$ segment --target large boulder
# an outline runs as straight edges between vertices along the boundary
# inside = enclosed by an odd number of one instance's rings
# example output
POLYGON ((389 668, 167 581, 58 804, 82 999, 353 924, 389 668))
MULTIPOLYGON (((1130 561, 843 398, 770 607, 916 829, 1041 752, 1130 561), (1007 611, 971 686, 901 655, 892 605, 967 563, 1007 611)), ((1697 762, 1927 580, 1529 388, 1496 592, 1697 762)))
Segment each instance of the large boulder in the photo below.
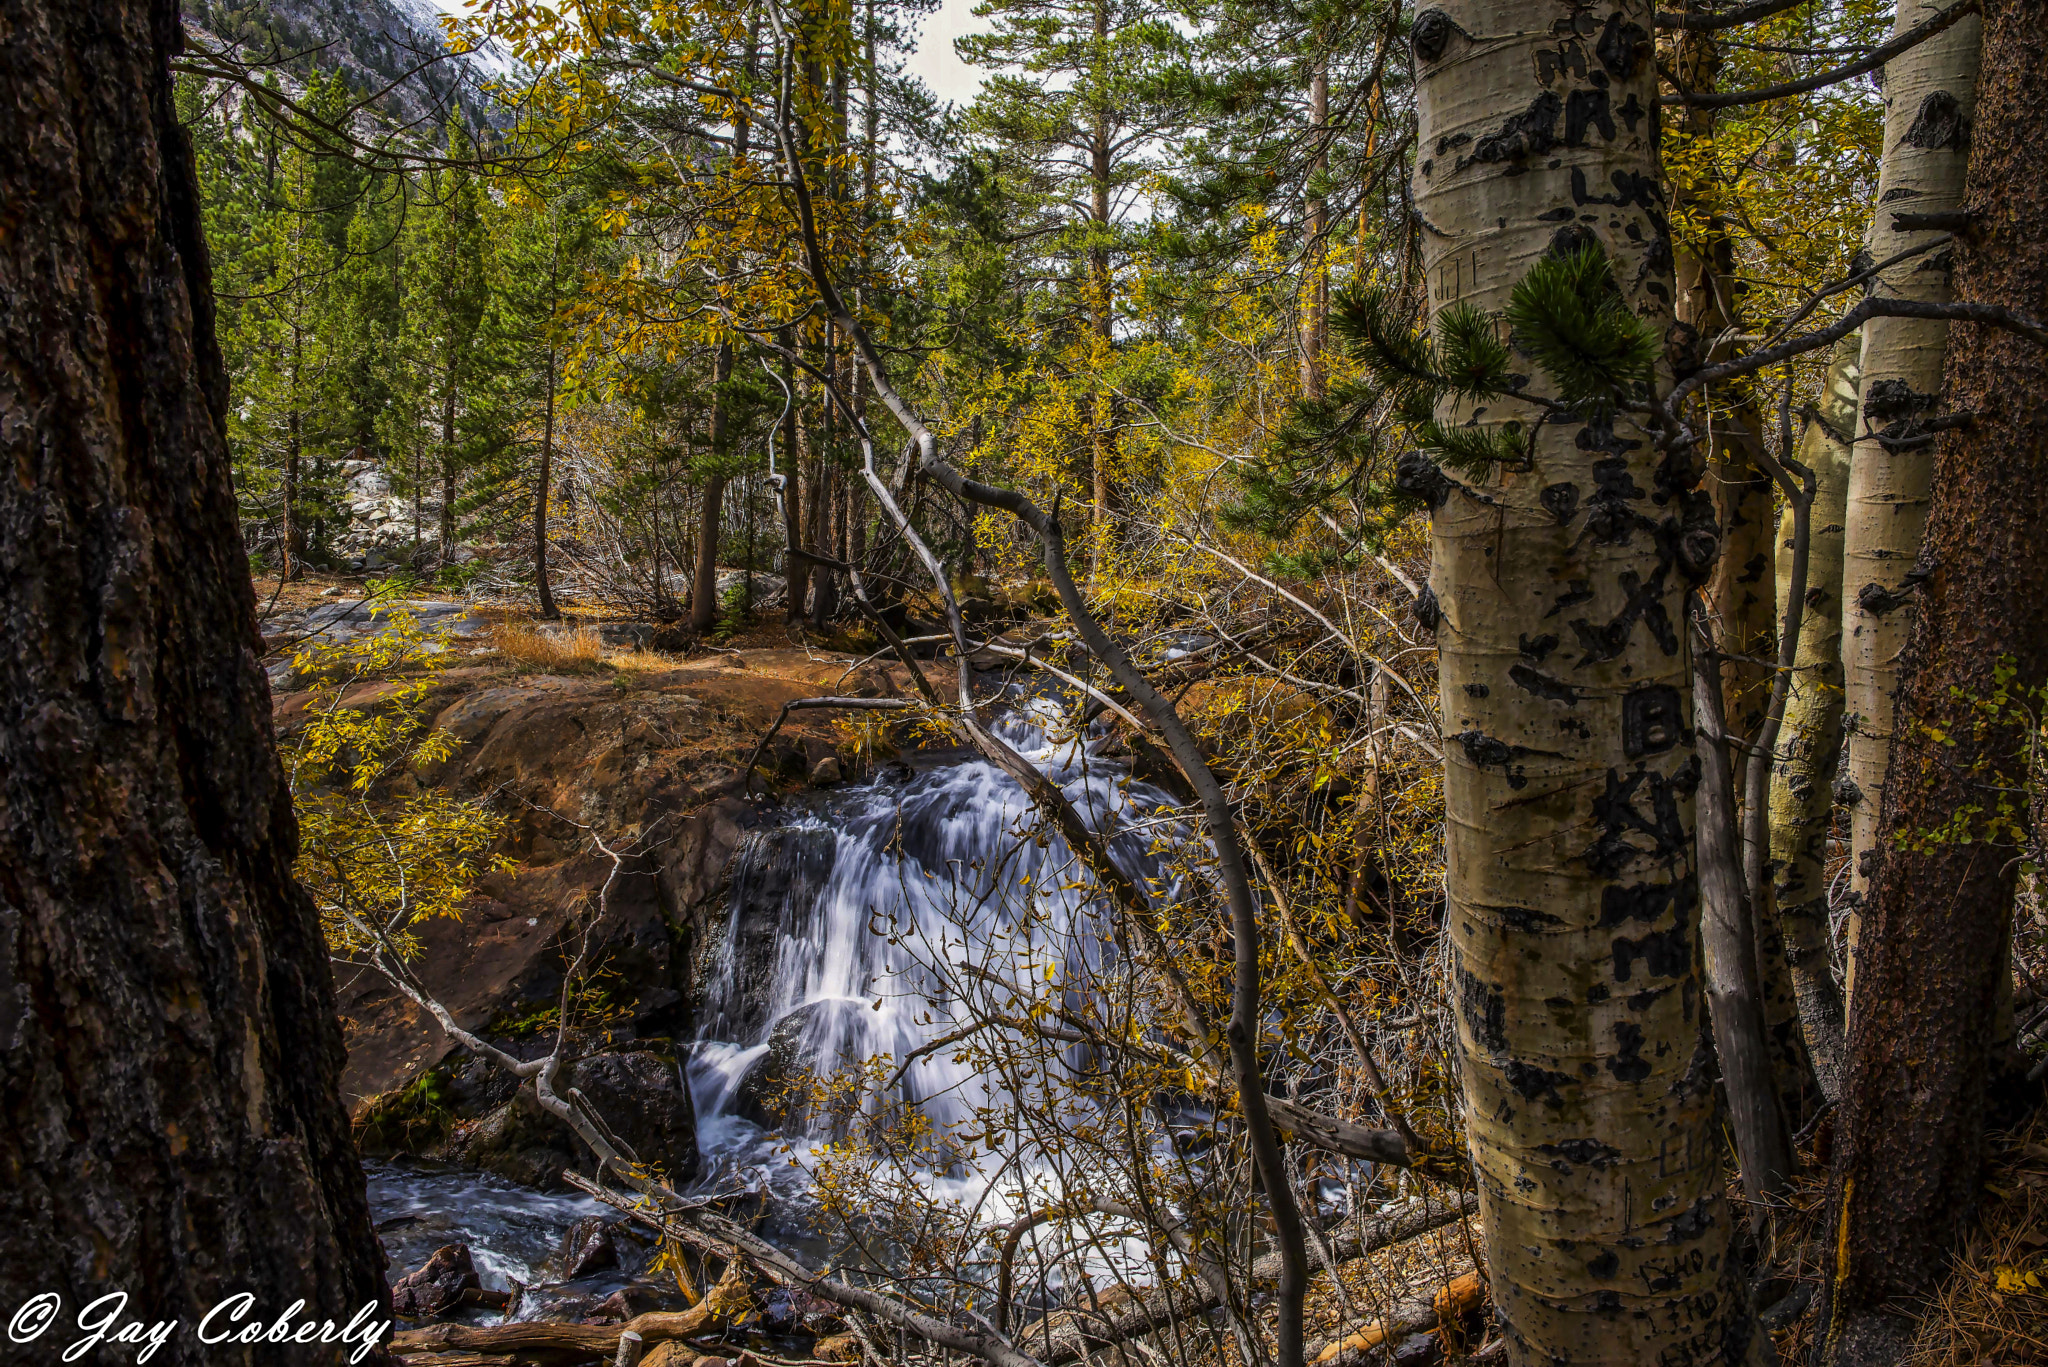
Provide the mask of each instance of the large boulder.
POLYGON ((859 1003, 823 1001, 802 1006, 782 1017, 771 1032, 765 1052, 753 1063, 734 1091, 732 1112, 766 1128, 802 1131, 810 1119, 812 1081, 821 1074, 853 1060, 836 1057, 831 1043, 842 1036, 845 1016, 863 1009, 859 1003))
POLYGON ((461 1305, 463 1291, 480 1289, 481 1283, 466 1245, 454 1244, 438 1248, 422 1266, 406 1274, 392 1286, 392 1309, 395 1314, 410 1319, 432 1318, 461 1305))
MULTIPOLYGON (((650 1052, 599 1053, 568 1064, 558 1072, 553 1088, 560 1097, 575 1089, 638 1160, 665 1175, 672 1184, 685 1184, 696 1176, 698 1165, 694 1116, 689 1093, 670 1058, 650 1052)), ((545 1189, 560 1185, 564 1169, 594 1167, 595 1156, 566 1121, 542 1107, 529 1083, 474 1122, 458 1127, 435 1156, 545 1189)))

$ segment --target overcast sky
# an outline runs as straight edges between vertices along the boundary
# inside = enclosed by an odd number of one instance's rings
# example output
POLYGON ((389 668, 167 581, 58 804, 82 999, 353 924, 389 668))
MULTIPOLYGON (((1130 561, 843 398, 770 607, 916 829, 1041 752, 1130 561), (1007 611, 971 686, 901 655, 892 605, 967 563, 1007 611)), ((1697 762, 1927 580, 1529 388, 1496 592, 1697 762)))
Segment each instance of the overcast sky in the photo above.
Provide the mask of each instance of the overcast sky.
MULTIPOLYGON (((980 88, 982 73, 959 62, 953 48, 953 39, 982 27, 971 12, 977 0, 942 0, 941 9, 921 20, 919 50, 908 62, 909 70, 923 80, 941 100, 964 104, 970 101, 980 88)), ((444 10, 458 15, 464 13, 463 0, 433 0, 444 10)))

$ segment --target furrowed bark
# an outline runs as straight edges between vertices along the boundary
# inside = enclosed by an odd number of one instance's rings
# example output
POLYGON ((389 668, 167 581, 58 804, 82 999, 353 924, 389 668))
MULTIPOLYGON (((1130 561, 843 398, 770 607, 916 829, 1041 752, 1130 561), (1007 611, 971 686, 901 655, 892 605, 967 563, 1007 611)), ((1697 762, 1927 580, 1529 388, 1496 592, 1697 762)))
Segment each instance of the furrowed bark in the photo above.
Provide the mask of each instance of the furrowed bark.
MULTIPOLYGON (((1868 889, 1863 859, 1873 850, 1889 753, 1898 662, 1914 617, 1907 580, 1919 550, 1927 513, 1933 462, 1932 443, 1913 441, 1923 423, 1937 412, 1949 325, 1936 319, 1872 318, 1863 326, 1862 384, 1845 518, 1842 649, 1847 747, 1845 796, 1851 803, 1851 889, 1858 901, 1868 889)), ((1976 90, 1982 19, 1973 13, 1889 63, 1885 70, 1886 125, 1876 208, 1869 246, 1873 259, 1885 260, 1935 235, 1930 229, 1900 230, 1893 215, 1952 212, 1961 206, 1976 90)), ((1880 275, 1872 294, 1939 303, 1953 300, 1951 248, 1902 263, 1880 275)), ((1902 33, 1945 8, 1934 0, 1901 0, 1893 29, 1902 33)), ((1860 918, 1851 911, 1849 976, 1853 994, 1860 918)), ((2022 307, 2038 308, 2038 300, 2020 300, 2022 307)))
MULTIPOLYGON (((0 364, 0 680, 0 1079, 9 1118, 0 1136, 0 1283, 17 1305, 45 1291, 62 1298, 50 1339, 12 1356, 56 1361, 87 1303, 123 1292, 126 1322, 178 1321, 154 1364, 272 1364, 277 1350, 243 1343, 203 1344, 191 1330, 212 1308, 245 1291, 266 1321, 302 1301, 311 1320, 387 1319, 389 1297, 339 1085, 344 1053, 315 908, 291 875, 298 834, 274 743, 249 568, 241 546, 225 431, 228 402, 191 148, 177 122, 168 63, 182 42, 175 0, 10 0, 0 18, 0 364)), ((295 1361, 338 1365, 355 1345, 297 1347, 295 1361)))
MULTIPOLYGON (((1860 381, 1861 335, 1853 334, 1836 344, 1819 410, 1807 421, 1797 458, 1816 475, 1810 522, 1805 607, 1785 708, 1784 728, 1769 792, 1769 876, 1808 1055, 1823 1096, 1831 1102, 1840 1096, 1843 1041, 1843 1002, 1832 972, 1826 850, 1833 813, 1832 785, 1840 754, 1842 713, 1841 658, 1843 521, 1850 464, 1849 433, 1853 432, 1860 381)), ((1789 509, 1781 526, 1778 554, 1781 583, 1791 578, 1792 518, 1789 509)))
MULTIPOLYGON (((1821 1318, 1833 1367, 1895 1361, 1914 1329, 1908 1311, 1939 1286, 1953 1241, 1968 1224, 1980 1189, 1990 1074, 2021 846, 2014 830, 1995 828, 2001 788, 2014 789, 2032 720, 2022 706, 1980 708, 2000 686, 2001 668, 2011 667, 2013 689, 2048 680, 2048 490, 2048 350, 1989 329, 1959 329, 1950 340, 1943 399, 1951 409, 1976 413, 1974 425, 1942 437, 1921 564, 1927 572, 1897 695, 1897 732, 1878 830, 1850 1016, 1848 1066, 1838 1118, 1829 1230, 1836 1240, 1821 1318)), ((1978 227, 1957 249, 1956 288, 1968 298, 2029 306, 2048 296, 2048 147, 2040 133, 2048 33, 2038 4, 1993 0, 1986 5, 1984 59, 1966 200, 1978 227)))
MULTIPOLYGON (((1533 432, 1531 465, 1482 480, 1488 504, 1448 490, 1433 509, 1432 586, 1443 613, 1438 635, 1447 763, 1448 926, 1455 950, 1465 1114, 1483 1215, 1493 1299, 1515 1364, 1747 1363, 1760 1347, 1733 1268, 1695 960, 1694 793, 1699 780, 1683 607, 1689 574, 1705 570, 1710 513, 1685 456, 1660 457, 1651 433, 1624 416, 1610 423, 1548 422, 1533 432)), ((1672 261, 1659 181, 1650 5, 1459 0, 1423 10, 1414 23, 1420 128, 1416 194, 1433 313, 1461 300, 1495 309, 1542 254, 1597 239, 1630 306, 1664 333, 1674 327, 1672 261)), ((1460 405, 1439 420, 1528 424, 1542 415, 1533 405, 1489 399, 1482 415, 1460 405)))

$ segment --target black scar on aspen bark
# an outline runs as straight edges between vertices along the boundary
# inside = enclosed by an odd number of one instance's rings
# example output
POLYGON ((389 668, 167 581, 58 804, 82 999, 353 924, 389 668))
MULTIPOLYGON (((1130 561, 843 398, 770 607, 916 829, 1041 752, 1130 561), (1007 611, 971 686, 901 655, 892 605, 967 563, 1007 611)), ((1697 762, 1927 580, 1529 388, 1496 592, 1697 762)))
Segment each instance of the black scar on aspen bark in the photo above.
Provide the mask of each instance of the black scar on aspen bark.
POLYGON ((1421 13, 1414 20, 1411 31, 1411 44, 1415 57, 1422 62, 1434 61, 1443 55, 1453 35, 1468 36, 1443 10, 1432 8, 1421 13))
POLYGON ((1630 922, 1651 924, 1669 915, 1688 921, 1698 902, 1697 878, 1688 876, 1670 883, 1618 884, 1603 889, 1601 915, 1596 925, 1601 929, 1612 929, 1630 922))
MULTIPOLYGON (((1574 443, 1576 448, 1583 451, 1603 453, 1614 456, 1622 456, 1639 448, 1643 444, 1640 440, 1618 436, 1614 431, 1611 416, 1585 422, 1575 436, 1574 443)), ((1632 497, 1642 497, 1639 492, 1628 495, 1632 497)))
MULTIPOLYGON (((1880 199, 1879 204, 1886 204, 1920 198, 1924 193, 1920 190, 1912 187, 1900 186, 1888 190, 1880 199)), ((1857 273, 1868 268, 1875 261, 1865 252, 1861 257, 1865 264, 1858 269, 1857 273)))
POLYGON ((1616 129, 1607 90, 1595 88, 1578 88, 1568 93, 1565 110, 1564 146, 1581 147, 1586 146, 1586 135, 1589 130, 1596 130, 1610 143, 1616 138, 1616 129))
POLYGON ((1437 631, 1442 616, 1439 602, 1431 587, 1424 585, 1417 594, 1411 606, 1411 613, 1422 629, 1433 634, 1437 631))
POLYGON ((1504 998, 1500 992, 1461 967, 1457 972, 1461 1010, 1474 1037, 1488 1050, 1496 1053, 1503 1052, 1506 1046, 1504 998))
POLYGON ((1597 628, 1585 619, 1572 619, 1568 623, 1584 653, 1574 667, 1582 667, 1615 659, 1626 649, 1636 622, 1641 620, 1648 628, 1666 656, 1677 655, 1679 642, 1663 602, 1665 571, 1660 567, 1647 582, 1633 571, 1622 571, 1617 576, 1617 583, 1628 596, 1620 613, 1607 623, 1597 628))
POLYGON ((1621 736, 1625 756, 1637 759, 1673 748, 1687 737, 1685 710, 1678 690, 1667 685, 1654 684, 1636 687, 1623 696, 1621 736))
POLYGON ((1475 729, 1456 734, 1448 738, 1458 742, 1471 762, 1480 768, 1500 767, 1510 788, 1519 790, 1528 783, 1525 771, 1515 761, 1527 756, 1562 757, 1556 753, 1507 743, 1475 729))
POLYGON ((1632 1021, 1615 1022, 1612 1028, 1618 1051, 1606 1060, 1607 1069, 1619 1081, 1630 1083, 1641 1082, 1649 1076, 1652 1070, 1651 1062, 1640 1056, 1645 1037, 1643 1030, 1632 1021))
POLYGON ((1619 936, 1612 943, 1614 981, 1624 983, 1631 981, 1635 964, 1640 960, 1647 975, 1653 977, 1677 978, 1689 973, 1692 966, 1692 949, 1687 925, 1682 922, 1666 930, 1649 932, 1639 939, 1619 936))
POLYGON ((1553 517, 1560 526, 1568 523, 1577 510, 1581 493, 1575 483, 1559 482, 1545 487, 1539 494, 1539 502, 1553 517))
POLYGON ((1857 604, 1864 611, 1873 616, 1881 618, 1907 604, 1910 600, 1906 594, 1896 593, 1875 582, 1865 584, 1857 595, 1857 604))
POLYGON ((1609 179, 1615 190, 1613 195, 1596 196, 1591 193, 1583 168, 1573 167, 1571 173, 1571 186, 1574 204, 1580 207, 1597 205, 1640 208, 1651 214, 1661 226, 1662 220, 1662 189, 1653 177, 1638 174, 1624 170, 1615 170, 1609 179))
POLYGON ((1509 667, 1508 676, 1512 682, 1534 696, 1575 708, 1583 698, 1582 690, 1541 673, 1520 663, 1509 667))
POLYGON ((1906 380, 1893 378, 1875 382, 1868 387, 1863 396, 1864 410, 1880 420, 1889 421, 1932 410, 1940 402, 1937 394, 1915 391, 1906 380))
POLYGON ((1558 597, 1545 615, 1546 618, 1556 615, 1564 609, 1590 600, 1595 596, 1589 581, 1573 579, 1569 581, 1568 591, 1558 597))
POLYGON ((1544 91, 1523 112, 1508 119, 1498 130, 1481 138, 1474 148, 1474 161, 1493 164, 1515 161, 1526 157, 1546 154, 1558 145, 1556 126, 1564 109, 1563 102, 1553 93, 1544 91))
POLYGON ((1553 634, 1546 634, 1532 639, 1526 634, 1519 634, 1518 639, 1518 653, 1524 658, 1540 663, 1560 644, 1560 638, 1553 634))
MULTIPOLYGON (((1623 1156, 1621 1151, 1597 1139, 1587 1137, 1570 1139, 1539 1145, 1536 1152, 1554 1156, 1572 1165, 1589 1166, 1603 1171, 1623 1156)), ((1569 1173, 1569 1167, 1561 1170, 1569 1173)))
POLYGON ((1513 929, 1524 932, 1537 932, 1546 927, 1562 924, 1562 918, 1530 908, 1507 905, 1474 904, 1473 909, 1496 916, 1513 929))
POLYGON ((1610 14, 1595 47, 1595 54, 1607 71, 1617 79, 1625 81, 1631 77, 1649 41, 1648 33, 1640 25, 1625 21, 1618 11, 1610 14))
POLYGON ((1503 1066, 1503 1076, 1510 1086, 1526 1100, 1541 1100, 1554 1109, 1563 1107, 1563 1098, 1557 1090, 1558 1084, 1573 1081, 1568 1074, 1549 1070, 1518 1060, 1509 1060, 1503 1066))
POLYGON ((1396 492, 1418 499, 1433 513, 1449 498, 1453 488, 1452 482, 1435 463, 1420 451, 1403 452, 1396 462, 1394 485, 1396 492))
POLYGON ((1923 100, 1910 127, 1903 140, 1906 145, 1927 150, 1967 151, 1970 142, 1971 123, 1963 114, 1958 100, 1950 92, 1939 90, 1929 93, 1923 100))
MULTIPOLYGON (((1617 770, 1608 770, 1605 791, 1592 801, 1592 815, 1601 832, 1580 857, 1595 876, 1615 880, 1637 859, 1647 857, 1668 862, 1686 854, 1691 842, 1678 813, 1677 798, 1686 790, 1677 774, 1667 778, 1640 765, 1626 777, 1617 770), (1648 803, 1648 815, 1636 807, 1639 789, 1648 803), (1647 848, 1633 837, 1647 838, 1647 848)), ((1675 897, 1684 893, 1683 880, 1671 886, 1675 897)))

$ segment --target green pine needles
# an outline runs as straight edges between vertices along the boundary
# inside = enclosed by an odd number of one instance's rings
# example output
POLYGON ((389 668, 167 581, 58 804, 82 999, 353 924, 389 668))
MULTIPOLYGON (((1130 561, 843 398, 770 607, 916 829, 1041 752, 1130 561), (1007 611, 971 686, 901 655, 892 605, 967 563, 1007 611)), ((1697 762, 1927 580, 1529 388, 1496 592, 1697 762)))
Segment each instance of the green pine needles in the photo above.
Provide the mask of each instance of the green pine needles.
POLYGON ((1589 240, 1567 254, 1545 257, 1515 286, 1506 315, 1517 349, 1529 356, 1558 389, 1558 400, 1587 416, 1604 415, 1629 398, 1647 398, 1662 341, 1653 328, 1629 311, 1614 280, 1608 260, 1597 243, 1589 240))
POLYGON ((1236 524, 1275 533, 1340 498, 1368 513, 1367 536, 1393 527, 1418 502, 1385 479, 1395 455, 1418 448, 1442 467, 1476 478, 1497 465, 1526 466, 1534 427, 1517 419, 1488 425, 1440 419, 1448 398, 1471 411, 1500 396, 1518 398, 1546 410, 1539 421, 1604 421, 1620 406, 1648 401, 1662 341, 1654 329, 1628 310, 1602 247, 1590 239, 1538 261, 1514 288, 1506 311, 1497 314, 1462 302, 1440 312, 1433 337, 1415 331, 1404 318, 1395 291, 1371 283, 1346 289, 1333 304, 1332 328, 1364 373, 1362 379, 1334 387, 1328 399, 1300 401, 1244 482, 1245 496, 1227 515, 1236 524), (1547 379, 1551 395, 1529 393, 1532 369, 1547 379))

